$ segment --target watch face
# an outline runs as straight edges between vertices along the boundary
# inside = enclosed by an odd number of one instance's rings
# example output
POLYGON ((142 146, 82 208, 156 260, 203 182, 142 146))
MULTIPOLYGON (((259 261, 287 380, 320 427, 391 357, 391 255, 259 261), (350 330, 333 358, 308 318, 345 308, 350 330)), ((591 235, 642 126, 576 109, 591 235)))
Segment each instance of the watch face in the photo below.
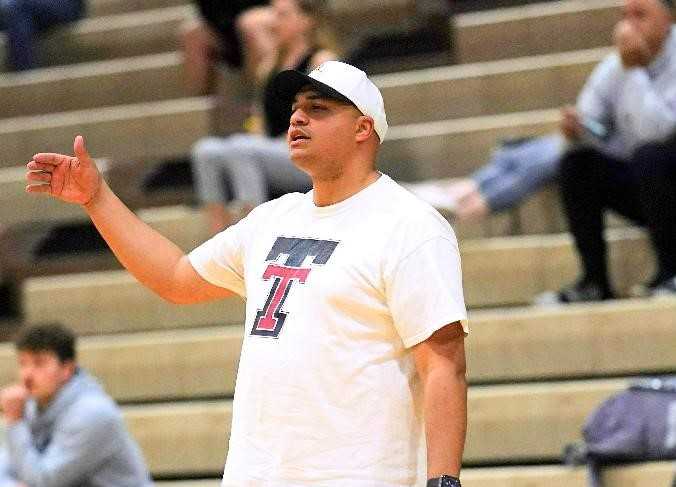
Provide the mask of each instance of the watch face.
POLYGON ((442 487, 461 487, 459 480, 454 477, 444 475, 440 479, 439 486, 442 487))

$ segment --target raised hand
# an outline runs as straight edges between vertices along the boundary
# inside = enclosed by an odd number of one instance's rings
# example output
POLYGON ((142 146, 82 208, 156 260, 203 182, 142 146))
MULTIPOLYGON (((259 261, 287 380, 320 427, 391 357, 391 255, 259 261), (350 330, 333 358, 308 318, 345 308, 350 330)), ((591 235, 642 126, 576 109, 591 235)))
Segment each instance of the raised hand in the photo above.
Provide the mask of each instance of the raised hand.
POLYGON ((83 137, 78 135, 74 141, 74 151, 75 157, 56 153, 39 153, 33 156, 32 160, 27 165, 28 171, 26 175, 27 182, 26 193, 45 193, 63 201, 85 205, 91 202, 101 186, 102 179, 98 169, 86 149, 83 137))
POLYGON ((579 116, 574 106, 566 106, 562 108, 561 113, 562 117, 560 123, 560 127, 562 134, 569 140, 576 140, 581 136, 583 131, 579 116))

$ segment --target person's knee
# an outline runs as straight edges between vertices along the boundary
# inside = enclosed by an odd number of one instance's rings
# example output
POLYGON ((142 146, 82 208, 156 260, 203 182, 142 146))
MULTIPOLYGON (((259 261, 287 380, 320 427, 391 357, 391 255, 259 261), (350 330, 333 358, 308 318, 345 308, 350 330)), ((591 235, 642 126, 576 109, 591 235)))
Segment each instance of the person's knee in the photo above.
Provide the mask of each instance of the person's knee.
POLYGON ((236 28, 244 38, 261 30, 268 29, 272 23, 273 17, 272 11, 270 7, 254 7, 244 12, 237 17, 236 22, 236 28))
POLYGON ((23 0, 0 0, 0 15, 2 15, 3 19, 6 23, 11 21, 11 19, 17 16, 22 14, 25 9, 25 5, 23 0))
POLYGON ((219 159, 227 150, 224 146, 224 139, 216 137, 205 137, 200 139, 192 146, 191 153, 191 158, 194 165, 198 166, 204 164, 211 164, 215 159, 219 159))
POLYGON ((562 156, 559 167, 559 174, 561 178, 575 177, 585 172, 586 168, 585 162, 592 158, 587 157, 588 153, 581 151, 574 151, 565 154, 562 156))
POLYGON ((663 143, 651 142, 638 147, 634 152, 632 156, 632 161, 631 165, 638 175, 661 174, 672 169, 676 166, 676 152, 673 147, 669 147, 663 143))
POLYGON ((213 137, 206 137, 199 140, 193 145, 191 153, 193 161, 198 164, 203 163, 211 164, 218 163, 226 163, 231 159, 248 159, 254 150, 256 145, 256 137, 246 134, 236 134, 225 138, 213 137))

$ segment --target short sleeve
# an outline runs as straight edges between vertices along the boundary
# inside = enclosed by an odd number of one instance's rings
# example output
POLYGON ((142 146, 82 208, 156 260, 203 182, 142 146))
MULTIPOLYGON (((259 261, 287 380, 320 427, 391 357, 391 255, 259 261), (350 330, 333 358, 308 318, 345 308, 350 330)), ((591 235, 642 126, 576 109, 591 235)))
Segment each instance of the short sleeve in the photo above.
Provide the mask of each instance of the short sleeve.
POLYGON ((204 279, 212 284, 231 290, 241 296, 245 296, 244 269, 244 235, 247 224, 246 218, 208 240, 193 250, 188 257, 193 267, 204 279))
POLYGON ((460 321, 466 335, 469 331, 467 323, 467 314, 464 301, 459 250, 456 240, 450 237, 438 236, 425 241, 398 262, 386 284, 388 304, 392 314, 394 324, 405 346, 411 347, 427 339, 437 330, 448 324, 460 321))

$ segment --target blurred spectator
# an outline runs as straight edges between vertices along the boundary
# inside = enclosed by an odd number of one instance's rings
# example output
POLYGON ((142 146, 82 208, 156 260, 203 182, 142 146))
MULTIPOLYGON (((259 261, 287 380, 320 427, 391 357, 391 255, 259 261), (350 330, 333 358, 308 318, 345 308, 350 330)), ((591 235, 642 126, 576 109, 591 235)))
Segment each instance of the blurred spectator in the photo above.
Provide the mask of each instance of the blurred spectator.
MULTIPOLYGON (((509 141, 496 150, 488 163, 469 177, 452 180, 428 181, 406 185, 410 190, 436 207, 447 211, 459 222, 476 221, 494 213, 512 208, 557 178, 562 157, 570 146, 562 136, 548 135, 524 140, 509 141)), ((626 160, 635 147, 628 143, 627 136, 620 135, 620 125, 613 120, 616 115, 609 106, 606 114, 610 119, 603 121, 595 120, 593 112, 580 119, 580 130, 576 137, 569 138, 574 150, 591 146, 604 153, 626 160)), ((670 53, 655 57, 651 65, 646 68, 650 74, 651 84, 667 104, 674 97, 668 86, 668 80, 673 80, 673 61, 670 53)), ((607 79, 600 81, 603 86, 590 80, 578 99, 584 114, 586 102, 593 96, 593 90, 605 89, 620 76, 618 55, 614 54, 607 59, 596 69, 608 72, 607 79)), ((673 9, 673 0, 658 0, 653 3, 666 5, 667 9, 673 9)), ((666 113, 666 121, 674 115, 673 103, 666 113)), ((655 133, 655 141, 664 135, 663 131, 655 133)), ((625 1, 625 10, 630 9, 633 2, 625 1)), ((605 100, 612 105, 620 102, 617 100, 605 100)), ((664 46, 668 46, 670 41, 663 39, 664 46)), ((649 111, 652 106, 648 103, 644 107, 649 111)), ((634 129, 624 127, 630 134, 634 129)), ((652 140, 649 135, 641 140, 652 140)), ((631 71, 629 66, 621 71, 631 71)), ((569 113, 568 107, 563 113, 569 113)), ((630 139, 637 135, 629 135, 630 139)))
POLYGON ((271 31, 272 11, 267 5, 267 0, 195 0, 201 15, 201 19, 191 20, 185 25, 181 34, 183 51, 186 89, 192 95, 204 95, 212 91, 214 65, 221 60, 232 68, 243 68, 251 78, 255 75, 256 68, 264 57, 268 56, 274 47, 271 31))
POLYGON ((6 448, 0 452, 0 484, 4 487, 30 487, 86 485, 113 487, 149 487, 151 482, 139 448, 127 432, 119 408, 93 378, 77 365, 74 334, 59 325, 43 325, 28 328, 16 341, 19 382, 0 391, 0 404, 6 427, 6 448))
POLYGON ((193 148, 192 157, 193 170, 199 199, 206 206, 212 232, 218 232, 231 223, 234 217, 226 210, 226 202, 231 200, 252 207, 270 199, 271 195, 311 189, 310 178, 294 166, 290 159, 285 136, 288 129, 291 109, 271 91, 270 82, 276 73, 285 69, 294 69, 307 72, 325 61, 336 59, 335 46, 324 22, 326 1, 320 0, 273 0, 275 49, 274 54, 261 62, 259 79, 263 80, 261 101, 264 121, 265 135, 251 134, 238 134, 226 138, 210 137, 199 140, 193 148))
POLYGON ((6 30, 8 54, 7 61, 8 69, 14 71, 21 71, 36 68, 34 42, 37 34, 55 26, 75 21, 83 17, 85 10, 85 0, 0 0, 0 25, 6 30))
POLYGON ((534 193, 554 181, 558 173, 559 163, 565 147, 564 138, 557 134, 506 141, 496 150, 488 163, 469 177, 447 181, 430 181, 404 185, 410 190, 434 206, 451 214, 456 221, 461 222, 478 221, 491 214, 512 208, 534 193))
POLYGON ((615 297, 608 279, 606 243, 603 236, 603 215, 608 208, 646 227, 657 255, 657 272, 646 288, 648 295, 676 294, 676 29, 673 25, 673 6, 671 0, 624 0, 623 18, 614 30, 614 42, 618 52, 605 60, 597 67, 585 86, 576 108, 568 107, 563 110, 562 131, 573 145, 561 161, 560 178, 565 212, 582 262, 584 273, 578 281, 558 292, 540 296, 538 302, 573 302, 609 299, 615 297), (598 134, 598 144, 584 142, 584 134, 590 130, 598 134))

